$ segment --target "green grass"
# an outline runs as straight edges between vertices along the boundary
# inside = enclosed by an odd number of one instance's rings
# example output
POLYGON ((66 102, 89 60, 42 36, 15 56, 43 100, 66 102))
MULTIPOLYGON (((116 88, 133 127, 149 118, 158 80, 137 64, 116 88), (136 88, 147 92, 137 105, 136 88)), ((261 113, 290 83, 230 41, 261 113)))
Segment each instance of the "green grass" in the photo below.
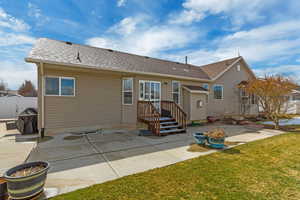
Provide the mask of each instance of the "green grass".
POLYGON ((113 200, 122 199, 139 200, 164 199, 168 200, 179 199, 205 199, 209 200, 214 199, 219 199, 223 200, 230 199, 239 200, 248 199, 267 199, 274 200, 278 199, 289 200, 300 200, 300 133, 290 133, 246 144, 224 151, 178 163, 167 167, 161 168, 138 174, 129 176, 101 184, 95 185, 90 187, 52 198, 52 200, 64 200, 68 199, 77 200, 99 200, 103 199, 113 200))

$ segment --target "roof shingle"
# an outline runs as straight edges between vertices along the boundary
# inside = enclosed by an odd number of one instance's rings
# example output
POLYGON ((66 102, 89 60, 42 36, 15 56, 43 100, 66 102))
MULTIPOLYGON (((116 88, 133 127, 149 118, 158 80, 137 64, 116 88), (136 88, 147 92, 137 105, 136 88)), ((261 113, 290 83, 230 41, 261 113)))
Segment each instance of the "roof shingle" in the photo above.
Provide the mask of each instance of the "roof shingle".
POLYGON ((210 80, 221 72, 238 58, 234 58, 211 64, 205 65, 201 67, 193 65, 180 63, 142 56, 106 49, 76 44, 68 42, 53 40, 45 38, 42 38, 38 40, 26 59, 29 62, 44 62, 73 65, 82 67, 93 68, 108 70, 123 71, 137 73, 145 73, 170 76, 179 76, 185 78, 190 78, 206 80, 210 80))

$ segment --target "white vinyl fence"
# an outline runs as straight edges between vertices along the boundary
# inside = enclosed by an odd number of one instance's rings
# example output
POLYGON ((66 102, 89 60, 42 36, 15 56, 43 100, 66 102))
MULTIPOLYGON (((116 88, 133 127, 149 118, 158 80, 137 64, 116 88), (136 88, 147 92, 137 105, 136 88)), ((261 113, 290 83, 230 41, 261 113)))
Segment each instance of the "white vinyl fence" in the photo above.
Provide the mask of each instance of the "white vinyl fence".
POLYGON ((17 118, 18 114, 19 114, 27 108, 37 108, 37 97, 31 97, 13 96, 3 96, 5 97, 0 97, 0 119, 4 119, 17 118))

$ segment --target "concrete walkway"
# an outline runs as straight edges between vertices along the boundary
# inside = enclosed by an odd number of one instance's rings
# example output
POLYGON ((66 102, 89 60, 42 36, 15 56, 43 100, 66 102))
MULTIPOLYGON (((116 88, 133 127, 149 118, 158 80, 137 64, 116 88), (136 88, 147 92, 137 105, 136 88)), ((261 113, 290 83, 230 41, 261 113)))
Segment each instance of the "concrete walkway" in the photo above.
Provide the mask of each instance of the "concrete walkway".
MULTIPOLYGON (((43 160, 50 162, 51 166, 46 184, 46 188, 50 189, 55 193, 59 194, 72 191, 81 188, 115 179, 132 174, 141 172, 156 168, 165 166, 189 159, 215 152, 215 150, 199 153, 188 152, 187 149, 194 140, 191 133, 207 131, 217 126, 205 126, 201 127, 190 127, 187 134, 182 134, 170 135, 165 137, 145 136, 139 136, 136 131, 129 132, 124 130, 112 130, 101 133, 94 133, 86 135, 81 135, 68 133, 60 134, 54 137, 46 137, 44 141, 38 144, 36 148, 31 153, 28 161, 43 160)), ((227 141, 237 141, 248 142, 273 136, 283 133, 278 131, 262 129, 263 130, 242 126, 237 126, 223 125, 218 128, 224 128, 228 136, 227 141)))
POLYGON ((6 128, 5 123, 0 123, 0 176, 8 169, 17 165, 24 163, 31 151, 36 145, 36 142, 34 142, 29 138, 36 137, 34 136, 22 136, 17 130, 13 130, 7 131, 6 128))

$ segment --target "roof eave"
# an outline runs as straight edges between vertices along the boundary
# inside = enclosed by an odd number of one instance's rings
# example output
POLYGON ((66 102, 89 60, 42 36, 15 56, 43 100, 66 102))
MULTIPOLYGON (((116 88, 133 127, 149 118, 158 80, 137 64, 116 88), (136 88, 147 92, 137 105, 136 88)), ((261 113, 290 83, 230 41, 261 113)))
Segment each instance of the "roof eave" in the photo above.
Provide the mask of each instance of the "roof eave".
POLYGON ((73 67, 77 67, 102 70, 117 72, 128 73, 132 73, 139 74, 156 76, 174 78, 187 80, 200 81, 207 82, 211 82, 213 81, 209 79, 197 78, 187 77, 183 76, 179 76, 167 74, 155 73, 145 72, 135 71, 131 71, 116 69, 98 68, 93 66, 78 64, 72 63, 68 63, 58 62, 46 60, 36 59, 28 57, 24 59, 26 60, 24 61, 31 63, 42 63, 59 65, 63 65, 73 67))
POLYGON ((204 94, 209 94, 209 91, 202 91, 196 90, 192 90, 184 86, 182 86, 182 87, 191 93, 195 93, 204 94))

